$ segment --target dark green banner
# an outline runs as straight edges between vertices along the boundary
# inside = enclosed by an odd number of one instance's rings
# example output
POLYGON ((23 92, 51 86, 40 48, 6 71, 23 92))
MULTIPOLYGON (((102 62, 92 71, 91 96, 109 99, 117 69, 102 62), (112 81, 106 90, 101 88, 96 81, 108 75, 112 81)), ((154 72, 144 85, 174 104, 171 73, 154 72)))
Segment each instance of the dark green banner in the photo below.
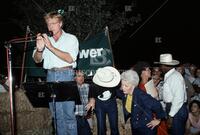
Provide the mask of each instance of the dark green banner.
POLYGON ((113 56, 111 47, 110 43, 109 34, 107 30, 105 32, 99 33, 96 35, 92 37, 81 43, 80 44, 80 48, 78 62, 78 69, 83 70, 84 70, 87 75, 93 75, 96 70, 100 67, 109 66, 114 66, 113 56))

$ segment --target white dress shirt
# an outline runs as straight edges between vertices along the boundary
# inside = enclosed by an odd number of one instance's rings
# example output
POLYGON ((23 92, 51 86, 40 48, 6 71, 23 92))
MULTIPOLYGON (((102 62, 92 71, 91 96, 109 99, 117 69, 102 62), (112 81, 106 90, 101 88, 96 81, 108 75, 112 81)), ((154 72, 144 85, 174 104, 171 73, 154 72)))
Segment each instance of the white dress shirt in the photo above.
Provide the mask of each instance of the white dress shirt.
MULTIPOLYGON (((64 52, 68 52, 71 56, 73 60, 73 61, 76 61, 77 57, 79 50, 79 44, 78 40, 74 35, 67 33, 63 31, 61 36, 58 41, 54 42, 56 41, 52 38, 54 37, 49 37, 49 39, 54 47, 64 52)), ((73 66, 71 67, 76 68, 77 64, 76 62, 71 63, 73 64, 71 64, 61 59, 54 54, 47 48, 45 46, 45 48, 42 55, 42 59, 44 59, 43 67, 46 69, 57 68, 68 66, 73 66)), ((34 57, 34 54, 36 50, 34 50, 33 55, 34 57)))
POLYGON ((170 70, 165 74, 164 79, 163 96, 163 98, 164 102, 173 104, 171 106, 171 108, 169 114, 172 117, 177 113, 184 103, 185 102, 187 101, 187 96, 185 82, 183 77, 177 70, 176 72, 175 68, 174 68, 170 70))

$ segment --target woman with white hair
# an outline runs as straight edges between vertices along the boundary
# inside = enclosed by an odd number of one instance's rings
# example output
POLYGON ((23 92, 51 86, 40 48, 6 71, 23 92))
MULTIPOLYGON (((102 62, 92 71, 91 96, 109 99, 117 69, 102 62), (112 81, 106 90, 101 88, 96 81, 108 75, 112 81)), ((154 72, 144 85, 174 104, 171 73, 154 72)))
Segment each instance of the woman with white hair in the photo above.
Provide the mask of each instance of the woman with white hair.
POLYGON ((131 121, 132 134, 139 135, 156 135, 157 127, 159 124, 162 118, 165 118, 165 114, 159 101, 158 101, 138 88, 139 78, 138 74, 133 70, 127 70, 121 74, 121 90, 118 91, 118 96, 120 96, 123 101, 125 118, 130 115, 131 121), (156 113, 156 119, 153 115, 153 113, 156 113))

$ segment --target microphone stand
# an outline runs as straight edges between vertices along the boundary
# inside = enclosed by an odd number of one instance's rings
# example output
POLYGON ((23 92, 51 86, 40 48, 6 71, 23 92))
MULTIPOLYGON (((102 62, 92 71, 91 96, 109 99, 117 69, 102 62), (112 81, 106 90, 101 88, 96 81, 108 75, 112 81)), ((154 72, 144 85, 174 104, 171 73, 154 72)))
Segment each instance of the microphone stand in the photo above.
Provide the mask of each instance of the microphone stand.
POLYGON ((16 127, 15 124, 14 109, 14 105, 13 90, 13 84, 12 69, 11 54, 11 43, 6 44, 5 46, 7 50, 6 49, 7 54, 7 58, 8 74, 8 78, 9 88, 10 104, 10 115, 11 129, 10 128, 11 132, 11 135, 16 135, 15 131, 16 127))
MULTIPOLYGON (((27 42, 25 42, 24 45, 23 55, 22 64, 21 74, 20 83, 20 89, 22 86, 22 84, 24 76, 24 67, 26 55, 27 42)), ((28 40, 28 35, 30 32, 30 28, 31 27, 27 26, 26 31, 25 41, 28 40)))
POLYGON ((53 104, 52 102, 53 110, 54 121, 53 119, 54 122, 55 134, 56 135, 57 135, 57 119, 56 115, 57 117, 56 112, 56 94, 52 84, 50 86, 52 92, 51 96, 53 104))
MULTIPOLYGON (((11 128, 10 126, 11 135, 16 135, 16 125, 15 121, 16 121, 14 113, 15 110, 14 105, 13 89, 13 84, 12 69, 12 53, 11 51, 12 43, 18 44, 17 43, 31 42, 36 40, 32 40, 33 37, 24 37, 26 38, 22 38, 12 39, 7 42, 5 42, 5 44, 7 59, 8 75, 9 90, 10 104, 10 116, 11 128)), ((51 33, 52 35, 52 32, 51 33)))
POLYGON ((14 105, 13 83, 12 68, 12 50, 11 52, 12 43, 19 43, 26 42, 24 43, 29 42, 33 40, 27 40, 27 36, 26 38, 23 38, 13 39, 7 42, 5 42, 5 45, 7 58, 8 76, 8 82, 9 90, 10 106, 10 119, 11 125, 10 129, 11 135, 16 135, 16 123, 15 112, 14 114, 15 110, 14 105))

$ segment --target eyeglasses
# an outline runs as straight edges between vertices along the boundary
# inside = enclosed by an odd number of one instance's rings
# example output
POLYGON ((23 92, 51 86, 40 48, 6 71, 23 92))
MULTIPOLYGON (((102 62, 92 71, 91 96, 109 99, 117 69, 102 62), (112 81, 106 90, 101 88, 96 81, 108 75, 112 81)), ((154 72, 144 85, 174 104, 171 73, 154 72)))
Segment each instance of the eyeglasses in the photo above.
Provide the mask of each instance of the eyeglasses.
POLYGON ((59 23, 60 22, 50 22, 52 23, 47 23, 48 26, 53 25, 55 25, 59 23))

